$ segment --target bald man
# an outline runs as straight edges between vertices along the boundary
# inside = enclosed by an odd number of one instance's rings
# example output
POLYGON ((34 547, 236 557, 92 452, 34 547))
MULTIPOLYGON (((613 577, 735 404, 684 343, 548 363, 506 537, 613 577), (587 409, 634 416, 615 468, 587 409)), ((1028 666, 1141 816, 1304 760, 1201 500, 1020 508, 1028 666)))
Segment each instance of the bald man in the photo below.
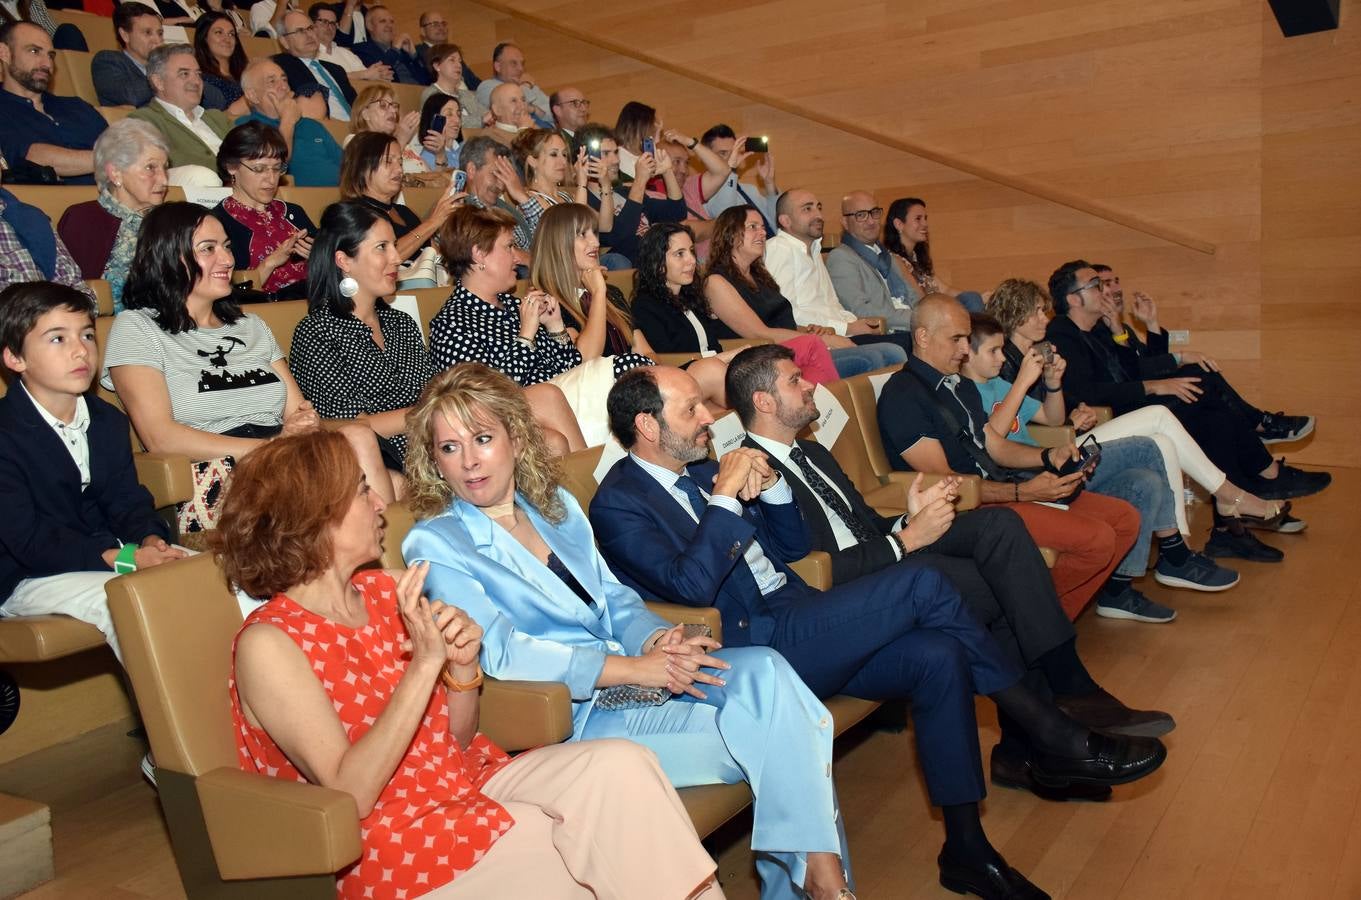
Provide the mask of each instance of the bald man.
POLYGON ((303 116, 283 69, 271 58, 251 60, 242 74, 241 81, 244 96, 252 112, 236 121, 237 126, 249 121, 260 121, 278 130, 289 148, 288 172, 298 186, 338 186, 342 149, 327 129, 318 121, 303 116))
POLYGON ((1019 514, 1037 545, 1057 549, 1060 557, 1051 572, 1061 604, 1074 618, 1108 581, 1141 533, 1139 512, 1126 501, 1085 491, 1063 509, 1041 504, 1061 503, 1083 484, 1081 472, 1059 477, 1054 471, 1078 453, 1073 445, 1042 451, 1011 442, 986 427, 987 418, 977 386, 959 375, 961 364, 969 352, 970 320, 968 311, 955 299, 942 294, 930 294, 918 304, 911 318, 912 357, 883 387, 877 408, 883 446, 894 469, 930 473, 981 474, 983 503, 1007 505, 1019 514), (1024 483, 1008 480, 1016 470, 1043 468, 1047 469, 1024 483))
POLYGON ((331 117, 341 121, 349 121, 356 94, 346 72, 341 66, 317 58, 319 45, 312 21, 304 12, 291 11, 284 16, 279 41, 285 52, 271 57, 284 71, 290 87, 295 93, 310 85, 319 84, 328 90, 328 110, 331 117))
POLYGON ((524 129, 534 127, 534 121, 531 115, 521 86, 513 83, 500 83, 490 93, 490 108, 493 118, 494 137, 501 142, 502 136, 494 132, 501 132, 512 137, 524 129))
POLYGON ((846 194, 841 200, 840 208, 843 231, 840 244, 825 257, 826 270, 840 303, 858 317, 883 317, 890 331, 905 332, 910 330, 911 309, 908 300, 910 295, 902 264, 894 258, 880 242, 883 210, 870 192, 858 190, 846 194))

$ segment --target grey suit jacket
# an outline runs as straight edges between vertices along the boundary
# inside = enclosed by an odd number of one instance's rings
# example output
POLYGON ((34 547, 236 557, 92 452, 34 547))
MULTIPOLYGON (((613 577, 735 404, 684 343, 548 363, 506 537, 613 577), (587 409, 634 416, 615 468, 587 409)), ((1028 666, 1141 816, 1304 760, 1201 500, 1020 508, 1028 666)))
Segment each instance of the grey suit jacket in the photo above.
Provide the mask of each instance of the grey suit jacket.
POLYGON ((910 331, 911 310, 895 307, 890 298, 890 293, 884 279, 849 247, 838 245, 825 256, 825 264, 838 298, 844 307, 861 317, 883 316, 890 331, 910 331))
POLYGON ((146 76, 122 50, 102 50, 95 54, 91 62, 91 75, 100 106, 130 105, 138 108, 144 105, 154 96, 146 76))

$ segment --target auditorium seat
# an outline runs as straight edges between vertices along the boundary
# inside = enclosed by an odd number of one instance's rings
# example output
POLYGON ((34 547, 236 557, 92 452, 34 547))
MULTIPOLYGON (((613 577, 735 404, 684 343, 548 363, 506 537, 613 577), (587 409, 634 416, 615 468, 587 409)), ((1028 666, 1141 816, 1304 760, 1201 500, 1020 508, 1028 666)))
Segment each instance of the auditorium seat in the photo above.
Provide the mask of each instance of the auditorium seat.
POLYGON ((361 93, 366 88, 372 86, 379 86, 391 89, 400 104, 400 114, 404 115, 410 112, 419 112, 421 108, 420 96, 424 90, 424 86, 419 85, 377 81, 358 78, 350 78, 351 84, 357 93, 361 93))
POLYGON ((89 62, 87 58, 102 50, 120 51, 111 18, 73 9, 63 9, 49 8, 49 14, 57 24, 70 24, 79 29, 84 37, 89 49, 85 66, 88 78, 89 62))
MULTIPOLYGON (((69 206, 98 199, 98 188, 93 185, 14 185, 6 184, 5 188, 21 201, 34 206, 46 213, 55 229, 65 211, 69 206)), ((184 189, 174 186, 170 186, 167 191, 166 202, 185 201, 184 189)))
MULTIPOLYGON (((99 104, 91 73, 92 52, 85 52, 59 49, 55 51, 56 57, 56 75, 51 89, 54 94, 65 96, 77 96, 96 108, 99 104)), ((111 20, 104 19, 105 27, 112 33, 111 20)))

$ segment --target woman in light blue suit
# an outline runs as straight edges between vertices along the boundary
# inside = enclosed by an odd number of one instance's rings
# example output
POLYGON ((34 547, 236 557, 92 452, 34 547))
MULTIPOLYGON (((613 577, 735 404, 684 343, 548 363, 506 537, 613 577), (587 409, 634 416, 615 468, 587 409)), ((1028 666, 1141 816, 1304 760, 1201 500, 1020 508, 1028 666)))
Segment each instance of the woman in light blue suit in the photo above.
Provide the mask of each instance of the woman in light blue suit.
POLYGON ((723 649, 711 637, 689 636, 647 610, 637 594, 617 581, 597 552, 589 522, 571 495, 558 484, 558 466, 548 451, 521 389, 505 376, 479 364, 461 364, 434 378, 408 417, 409 502, 420 521, 402 545, 407 562, 428 561, 427 592, 465 609, 484 629, 482 664, 488 676, 564 682, 573 698, 574 739, 628 737, 653 749, 675 786, 748 781, 756 798, 752 839, 765 898, 846 898, 849 863, 831 773, 833 731, 829 713, 776 652, 758 647, 723 649), (619 708, 603 690, 630 685, 657 690, 657 704, 619 708))

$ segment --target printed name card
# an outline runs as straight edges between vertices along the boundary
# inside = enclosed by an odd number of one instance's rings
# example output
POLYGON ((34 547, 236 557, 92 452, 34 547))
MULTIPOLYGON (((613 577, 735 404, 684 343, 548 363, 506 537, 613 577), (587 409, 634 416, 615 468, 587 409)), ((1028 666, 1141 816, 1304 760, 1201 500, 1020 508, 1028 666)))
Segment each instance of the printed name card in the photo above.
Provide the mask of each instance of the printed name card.
POLYGON ((601 457, 593 473, 597 485, 601 482, 612 467, 620 460, 626 457, 627 453, 615 438, 611 435, 602 447, 601 457))
POLYGON ((814 392, 814 400, 820 412, 819 419, 812 425, 815 439, 826 447, 831 448, 850 419, 841 404, 831 392, 823 385, 817 385, 814 392))
POLYGON ((740 446, 747 435, 736 413, 730 412, 713 423, 710 427, 715 456, 721 459, 724 454, 735 448, 740 446))
POLYGON ((231 187, 196 186, 185 186, 183 190, 187 201, 210 209, 232 194, 231 187))

